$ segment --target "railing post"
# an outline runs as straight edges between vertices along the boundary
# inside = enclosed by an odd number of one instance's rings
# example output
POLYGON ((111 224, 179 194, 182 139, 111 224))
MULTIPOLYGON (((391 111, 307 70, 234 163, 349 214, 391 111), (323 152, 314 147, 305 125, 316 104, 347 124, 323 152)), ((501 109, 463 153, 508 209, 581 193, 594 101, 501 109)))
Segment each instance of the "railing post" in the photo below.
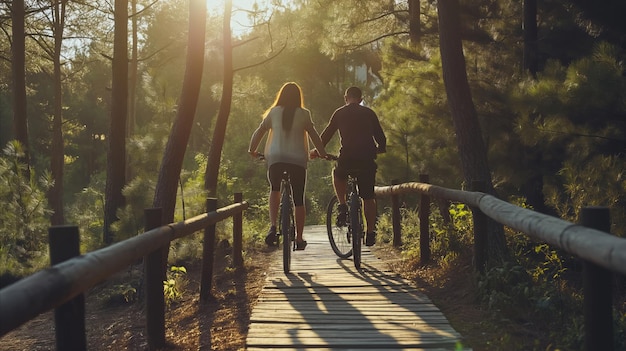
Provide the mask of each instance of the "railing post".
MULTIPOLYGON (((393 247, 401 247, 402 243, 401 234, 401 219, 400 206, 399 195, 395 194, 391 195, 392 205, 392 216, 393 238, 393 247)), ((396 185, 399 183, 398 180, 392 180, 392 185, 396 185)))
MULTIPOLYGON (((56 308, 54 312, 55 325, 56 345, 56 350, 86 350, 85 307, 85 301, 84 294, 80 294, 71 300, 56 308)), ((74 226, 54 226, 49 228, 49 236, 50 258, 52 266, 80 255, 80 239, 78 227, 74 226)))
MULTIPOLYGON (((243 259, 242 250, 243 242, 242 233, 243 229, 242 220, 243 217, 241 211, 233 216, 233 249, 233 259, 235 267, 243 267, 243 259)), ((234 193, 234 202, 239 203, 243 201, 242 193, 234 193)))
MULTIPOLYGON (((215 243, 215 231, 216 225, 212 224, 205 228, 203 240, 203 254, 201 275, 200 294, 201 301, 208 301, 211 296, 214 263, 215 243)), ((217 198, 208 198, 206 202, 206 209, 208 213, 216 211, 217 207, 217 198)))
MULTIPOLYGON (((148 347, 151 351, 165 346, 165 311, 164 282, 166 278, 166 273, 164 269, 166 266, 165 250, 168 249, 163 247, 152 252, 145 256, 144 267, 145 271, 146 303, 146 327, 148 347)), ((150 208, 144 210, 145 224, 145 231, 149 231, 153 229, 158 228, 162 225, 162 208, 150 208)))
MULTIPOLYGON (((612 272, 594 263, 584 260, 583 265, 584 320, 585 336, 584 349, 588 351, 597 350, 603 350, 610 351, 614 350, 613 335, 612 296, 612 272)), ((587 227, 603 231, 609 233, 611 224, 609 208, 604 207, 584 207, 581 212, 581 224, 587 227)))
MULTIPOLYGON (((420 200, 419 213, 418 213, 420 224, 420 263, 423 265, 427 264, 430 260, 431 253, 430 248, 430 234, 429 227, 430 205, 430 197, 425 194, 420 194, 420 200)), ((419 182, 429 184, 429 176, 426 174, 419 174, 419 182)))
MULTIPOLYGON (((474 240, 474 263, 476 271, 482 274, 485 269, 487 258, 488 232, 488 217, 478 208, 472 207, 474 240)), ((482 180, 474 180, 471 185, 472 191, 479 192, 484 192, 486 188, 486 182, 482 180)))

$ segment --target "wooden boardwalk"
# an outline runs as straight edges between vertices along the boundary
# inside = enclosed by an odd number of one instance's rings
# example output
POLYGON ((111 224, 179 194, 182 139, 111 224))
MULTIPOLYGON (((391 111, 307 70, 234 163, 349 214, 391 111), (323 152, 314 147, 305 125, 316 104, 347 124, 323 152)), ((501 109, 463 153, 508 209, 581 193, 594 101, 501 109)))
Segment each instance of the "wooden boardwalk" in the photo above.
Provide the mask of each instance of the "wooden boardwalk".
POLYGON ((446 318, 428 298, 405 280, 390 271, 364 246, 361 271, 356 270, 351 259, 341 260, 333 252, 329 245, 325 226, 306 226, 304 235, 309 244, 305 251, 293 252, 291 274, 285 275, 282 269, 282 255, 277 255, 266 283, 253 310, 246 345, 248 351, 265 350, 360 350, 364 349, 387 350, 468 350, 460 345, 461 337, 449 324, 446 318))

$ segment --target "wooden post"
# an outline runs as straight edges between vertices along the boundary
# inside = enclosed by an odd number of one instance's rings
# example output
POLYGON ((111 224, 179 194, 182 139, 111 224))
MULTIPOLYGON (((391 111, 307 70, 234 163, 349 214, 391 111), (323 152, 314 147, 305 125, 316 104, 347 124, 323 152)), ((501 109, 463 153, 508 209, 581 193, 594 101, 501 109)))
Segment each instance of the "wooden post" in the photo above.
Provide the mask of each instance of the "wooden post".
MULTIPOLYGON (((54 312, 55 325, 56 345, 57 350, 87 350, 85 322, 85 301, 84 294, 79 294, 76 297, 56 308, 54 312)), ((80 239, 78 227, 74 226, 54 226, 49 228, 49 237, 50 261, 52 266, 80 255, 80 239)))
MULTIPOLYGON (((242 231, 243 231, 242 218, 243 217, 241 211, 233 216, 233 245, 232 249, 233 259, 235 267, 239 268, 243 267, 243 260, 242 249, 243 244, 242 231)), ((242 193, 234 193, 234 202, 239 203, 243 201, 242 193)))
MULTIPOLYGON (((487 258, 488 232, 488 218, 480 209, 472 207, 474 240, 474 263, 476 271, 482 274, 485 269, 487 258)), ((480 180, 472 181, 472 191, 480 192, 484 192, 486 185, 485 181, 480 180)))
MULTIPOLYGON (((214 262, 215 244, 215 231, 216 225, 212 224, 205 228, 203 242, 203 254, 201 275, 200 294, 201 301, 208 301, 212 295, 211 294, 214 262)), ((208 198, 206 202, 206 209, 208 213, 216 211, 217 207, 217 198, 208 198)))
MULTIPOLYGON (((430 260, 431 253, 430 248, 429 215, 430 217, 430 197, 425 194, 421 194, 420 199, 419 213, 418 213, 420 224, 420 263, 423 265, 427 264, 430 260)), ((426 174, 419 174, 419 182, 429 184, 429 176, 426 174)))
MULTIPOLYGON (((391 196, 392 202, 392 215, 393 237, 393 246, 398 248, 402 246, 401 231, 401 219, 400 206, 399 195, 394 194, 391 196)), ((396 185, 399 183, 398 180, 392 180, 392 185, 396 185)))
MULTIPOLYGON (((613 336, 612 293, 612 272, 607 269, 588 261, 583 261, 583 281, 584 303, 584 326, 585 330, 584 349, 588 351, 597 350, 611 351, 614 349, 613 336)), ((581 225, 606 232, 610 232, 611 221, 609 208, 604 207, 584 207, 581 212, 581 225)))
MULTIPOLYGON (((164 247, 156 250, 145 256, 144 265, 145 273, 146 303, 146 329, 148 346, 151 351, 165 346, 165 313, 164 282, 166 278, 166 273, 164 267, 166 267, 165 256, 164 250, 168 249, 164 247)), ((158 228, 162 225, 162 208, 150 208, 144 210, 145 224, 145 231, 158 228)))

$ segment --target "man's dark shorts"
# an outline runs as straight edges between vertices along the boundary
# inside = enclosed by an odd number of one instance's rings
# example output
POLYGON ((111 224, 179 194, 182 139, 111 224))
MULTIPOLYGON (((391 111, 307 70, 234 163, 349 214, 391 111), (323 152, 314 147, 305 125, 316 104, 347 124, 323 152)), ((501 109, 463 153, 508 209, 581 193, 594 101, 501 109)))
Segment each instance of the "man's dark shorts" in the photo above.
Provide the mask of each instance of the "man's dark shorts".
POLYGON ((272 191, 279 191, 283 173, 286 172, 290 175, 290 181, 292 188, 294 204, 296 206, 304 206, 304 193, 306 181, 306 169, 303 167, 287 163, 275 163, 270 166, 268 172, 268 178, 272 191))
POLYGON ((333 171, 334 176, 343 179, 347 179, 348 174, 351 174, 357 178, 357 183, 359 195, 362 199, 371 199, 375 198, 374 190, 377 165, 374 160, 348 160, 339 158, 336 166, 333 171))

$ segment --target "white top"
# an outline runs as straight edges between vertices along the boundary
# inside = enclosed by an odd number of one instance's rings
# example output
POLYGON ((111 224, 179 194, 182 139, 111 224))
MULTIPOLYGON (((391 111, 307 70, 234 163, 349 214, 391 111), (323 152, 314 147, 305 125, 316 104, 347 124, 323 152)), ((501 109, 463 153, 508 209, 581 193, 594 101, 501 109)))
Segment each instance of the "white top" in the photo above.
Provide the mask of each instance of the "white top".
POLYGON ((287 131, 283 130, 282 122, 282 118, 284 108, 281 106, 275 106, 268 113, 253 136, 251 144, 255 149, 263 135, 268 131, 268 136, 264 151, 265 159, 267 160, 268 166, 280 162, 294 164, 306 168, 309 155, 309 135, 314 135, 319 139, 318 134, 313 124, 309 110, 301 108, 297 108, 294 113, 293 122, 291 129, 287 131))

